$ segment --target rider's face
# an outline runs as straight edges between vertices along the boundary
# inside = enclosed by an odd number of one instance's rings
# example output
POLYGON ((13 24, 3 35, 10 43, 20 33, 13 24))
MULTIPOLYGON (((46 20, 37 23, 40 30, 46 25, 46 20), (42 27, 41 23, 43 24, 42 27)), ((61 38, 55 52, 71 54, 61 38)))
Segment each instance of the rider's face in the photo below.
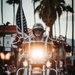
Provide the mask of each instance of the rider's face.
POLYGON ((43 34, 43 30, 41 29, 36 29, 34 30, 35 36, 41 36, 43 34))

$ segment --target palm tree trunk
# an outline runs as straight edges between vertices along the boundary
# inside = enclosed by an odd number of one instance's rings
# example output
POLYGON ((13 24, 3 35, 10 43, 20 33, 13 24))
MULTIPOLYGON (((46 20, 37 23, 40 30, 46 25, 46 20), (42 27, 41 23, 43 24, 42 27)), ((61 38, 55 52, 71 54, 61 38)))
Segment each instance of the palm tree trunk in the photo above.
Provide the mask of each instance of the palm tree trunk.
POLYGON ((68 22, 68 11, 65 12, 67 12, 66 15, 66 26, 65 37, 65 42, 67 38, 67 34, 68 22))
POLYGON ((59 28, 59 37, 61 35, 61 31, 60 22, 60 17, 58 16, 59 28))
POLYGON ((34 14, 34 23, 36 23, 35 14, 35 4, 34 0, 33 0, 33 4, 34 14))
POLYGON ((3 23, 3 0, 1 0, 1 13, 2 25, 3 23))
POLYGON ((13 1, 13 26, 15 22, 15 5, 13 1))

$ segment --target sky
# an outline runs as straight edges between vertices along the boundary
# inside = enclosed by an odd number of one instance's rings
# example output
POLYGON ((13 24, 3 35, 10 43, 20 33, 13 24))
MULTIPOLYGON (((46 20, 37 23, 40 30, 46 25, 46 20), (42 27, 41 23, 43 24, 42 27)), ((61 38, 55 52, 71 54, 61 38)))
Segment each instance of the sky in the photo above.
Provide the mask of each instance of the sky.
MULTIPOLYGON (((33 4, 32 0, 22 0, 22 5, 26 19, 27 23, 27 27, 30 28, 32 28, 34 24, 34 15, 33 11, 34 12, 33 8, 33 4)), ((12 26, 13 24, 13 6, 6 3, 7 0, 3 0, 3 23, 6 23, 8 20, 11 24, 12 26)), ((60 22, 61 28, 60 26, 61 30, 60 34, 64 36, 65 36, 66 24, 66 12, 64 12, 60 18, 60 22)), ((68 21, 68 27, 67 38, 71 38, 72 40, 72 15, 70 12, 68 18, 69 18, 68 21)), ((57 34, 55 35, 58 36, 59 36, 59 24, 57 19, 55 23, 56 31, 53 26, 53 35, 57 34)), ((43 23, 41 19, 39 19, 38 14, 35 15, 36 17, 36 23, 41 23, 44 27, 45 28, 46 27, 44 23, 43 23)), ((72 7, 72 2, 71 1, 73 0, 65 0, 68 5, 69 3, 72 7)), ((1 11, 0 13, 0 25, 2 25, 1 18, 1 11)), ((47 26, 46 32, 48 35, 49 29, 47 26)), ((15 5, 16 9, 17 12, 17 9, 18 5, 15 5)), ((75 9, 75 0, 74 2, 74 11, 75 9)), ((0 7, 1 5, 1 0, 0 1, 0 7)), ((75 30, 75 26, 74 24, 74 28, 75 30)), ((75 31, 74 29, 74 33, 75 35, 75 31)), ((74 38, 75 40, 75 36, 74 34, 74 38)), ((15 14, 16 16, 16 11, 15 14)), ((1 10, 1 7, 0 9, 1 10)), ((74 20, 75 22, 75 19, 74 20)))

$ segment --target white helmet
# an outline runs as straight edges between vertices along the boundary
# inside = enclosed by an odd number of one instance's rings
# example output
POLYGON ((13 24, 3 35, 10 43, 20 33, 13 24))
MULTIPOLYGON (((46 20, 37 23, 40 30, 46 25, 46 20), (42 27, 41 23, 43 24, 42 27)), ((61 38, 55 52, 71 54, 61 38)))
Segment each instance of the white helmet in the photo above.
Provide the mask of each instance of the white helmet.
POLYGON ((44 27, 41 25, 43 24, 37 23, 35 25, 34 23, 32 30, 39 28, 40 29, 44 30, 44 27))

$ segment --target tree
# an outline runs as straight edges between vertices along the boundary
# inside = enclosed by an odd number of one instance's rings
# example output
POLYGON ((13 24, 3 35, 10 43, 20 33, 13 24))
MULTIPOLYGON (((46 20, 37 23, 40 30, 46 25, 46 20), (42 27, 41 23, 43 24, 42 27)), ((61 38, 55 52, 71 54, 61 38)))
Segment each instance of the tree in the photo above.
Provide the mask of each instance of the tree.
POLYGON ((13 4, 13 23, 14 25, 15 17, 15 4, 19 4, 20 2, 20 0, 7 0, 6 3, 11 4, 9 5, 13 4))
POLYGON ((73 13, 74 11, 72 10, 74 9, 69 6, 71 5, 67 5, 66 8, 66 27, 65 36, 65 40, 66 42, 67 35, 68 23, 68 12, 69 12, 73 13))
MULTIPOLYGON (((58 16, 60 19, 60 15, 61 16, 63 11, 66 11, 67 8, 65 7, 67 6, 65 2, 65 0, 39 0, 40 2, 40 4, 36 7, 35 12, 36 13, 37 11, 39 15, 39 19, 40 17, 46 25, 46 26, 50 27, 50 29, 49 36, 52 37, 53 36, 53 32, 52 31, 54 30, 52 30, 54 22, 55 22, 58 16)), ((34 0, 36 1, 38 0, 34 0)))
POLYGON ((32 0, 33 4, 34 14, 34 23, 36 23, 35 12, 35 2, 39 1, 41 0, 32 0))

